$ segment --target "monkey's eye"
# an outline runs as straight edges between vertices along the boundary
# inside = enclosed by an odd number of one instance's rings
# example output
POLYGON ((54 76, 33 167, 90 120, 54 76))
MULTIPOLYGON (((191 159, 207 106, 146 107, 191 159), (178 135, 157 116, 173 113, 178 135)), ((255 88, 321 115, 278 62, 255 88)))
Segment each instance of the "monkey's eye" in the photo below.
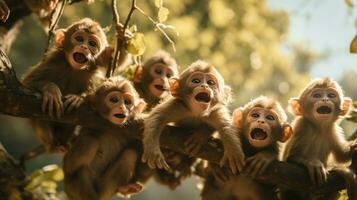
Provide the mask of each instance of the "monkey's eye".
POLYGON ((317 93, 313 94, 313 97, 316 98, 321 98, 322 97, 321 94, 317 93))
POLYGON ((156 68, 155 71, 156 74, 161 75, 162 74, 162 70, 160 68, 156 68))
POLYGON ((328 96, 330 98, 335 98, 336 96, 337 95, 333 93, 329 93, 328 96))
POLYGON ((132 103, 133 102, 129 99, 125 99, 124 102, 125 105, 131 105, 132 103))
POLYGON ((255 118, 259 118, 260 115, 258 115, 260 114, 255 112, 251 114, 251 117, 255 118))
POLYGON ((272 115, 267 115, 266 118, 267 119, 273 121, 271 120, 275 120, 274 116, 272 115))
POLYGON ((118 97, 114 96, 109 99, 110 101, 110 102, 114 103, 118 103, 119 101, 118 97))
POLYGON ((193 78, 191 82, 196 84, 201 82, 199 79, 195 78, 194 80, 193 78))
POLYGON ((92 40, 91 40, 87 43, 92 47, 97 47, 97 42, 92 40))
POLYGON ((77 36, 76 35, 75 40, 79 42, 83 42, 84 40, 85 39, 81 36, 77 36))
POLYGON ((208 80, 207 83, 209 85, 215 85, 215 81, 211 80, 208 80))
POLYGON ((167 78, 171 78, 172 76, 172 74, 168 73, 166 75, 167 78))

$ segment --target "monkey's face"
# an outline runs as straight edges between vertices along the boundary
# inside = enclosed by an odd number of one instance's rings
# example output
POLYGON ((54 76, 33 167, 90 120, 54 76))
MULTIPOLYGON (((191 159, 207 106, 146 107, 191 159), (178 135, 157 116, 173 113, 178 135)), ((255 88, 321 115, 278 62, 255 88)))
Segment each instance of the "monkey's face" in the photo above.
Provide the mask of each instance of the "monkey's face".
POLYGON ((153 80, 152 81, 149 85, 149 90, 152 95, 158 98, 161 98, 169 93, 170 89, 169 80, 172 76, 176 76, 177 75, 177 71, 174 67, 168 66, 162 63, 157 63, 152 66, 150 70, 150 74, 153 80))
POLYGON ((341 100, 335 88, 316 88, 314 89, 313 89, 309 98, 308 103, 309 104, 312 111, 312 115, 317 122, 330 122, 336 120, 339 114, 339 109, 341 100))
POLYGON ((121 125, 125 123, 129 118, 131 113, 134 108, 134 97, 132 94, 128 93, 124 93, 117 91, 113 91, 109 93, 108 93, 104 101, 105 105, 108 109, 108 112, 104 113, 104 117, 111 122, 117 125, 121 125))
POLYGON ((70 39, 71 45, 72 43, 73 48, 70 49, 72 50, 66 51, 66 57, 68 62, 69 62, 73 69, 79 70, 84 68, 92 61, 97 57, 100 52, 101 46, 100 38, 97 35, 89 33, 83 30, 78 30, 71 35, 70 39))
POLYGON ((254 107, 247 115, 245 123, 246 125, 244 133, 248 141, 253 147, 258 148, 262 148, 266 147, 270 145, 277 140, 281 136, 277 135, 281 130, 278 115, 272 110, 264 108, 258 107, 254 107))
POLYGON ((215 75, 211 73, 195 72, 194 72, 188 78, 186 83, 188 87, 192 91, 189 100, 192 108, 193 107, 204 109, 208 108, 214 99, 215 95, 219 93, 218 91, 219 89, 219 83, 215 75))

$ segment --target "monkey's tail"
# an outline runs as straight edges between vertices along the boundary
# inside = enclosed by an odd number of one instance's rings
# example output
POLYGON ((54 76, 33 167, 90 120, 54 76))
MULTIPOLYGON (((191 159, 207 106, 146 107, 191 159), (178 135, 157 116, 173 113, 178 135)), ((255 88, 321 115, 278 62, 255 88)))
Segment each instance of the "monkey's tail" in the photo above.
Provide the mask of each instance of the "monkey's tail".
POLYGON ((344 179, 346 184, 347 193, 350 200, 357 200, 357 180, 356 175, 351 169, 347 168, 336 168, 332 170, 334 171, 344 179))

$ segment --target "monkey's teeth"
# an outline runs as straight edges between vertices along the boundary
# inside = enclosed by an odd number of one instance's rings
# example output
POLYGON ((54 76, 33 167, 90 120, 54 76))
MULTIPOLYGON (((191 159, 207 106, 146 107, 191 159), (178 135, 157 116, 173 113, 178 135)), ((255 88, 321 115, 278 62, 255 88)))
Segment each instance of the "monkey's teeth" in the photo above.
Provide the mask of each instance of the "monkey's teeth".
POLYGON ((255 128, 251 133, 251 137, 256 140, 263 140, 267 138, 267 134, 264 130, 259 128, 255 128))
POLYGON ((126 117, 126 115, 124 114, 114 114, 115 117, 118 118, 122 119, 126 117))
POLYGON ((88 60, 86 56, 82 53, 79 53, 77 52, 73 54, 73 59, 77 62, 83 64, 87 62, 88 60))
POLYGON ((195 99, 199 102, 203 102, 207 103, 210 102, 211 99, 208 93, 204 92, 202 92, 198 93, 195 97, 195 99))
POLYGON ((320 106, 320 107, 316 109, 317 113, 322 114, 329 114, 333 111, 332 110, 330 107, 326 106, 320 106))

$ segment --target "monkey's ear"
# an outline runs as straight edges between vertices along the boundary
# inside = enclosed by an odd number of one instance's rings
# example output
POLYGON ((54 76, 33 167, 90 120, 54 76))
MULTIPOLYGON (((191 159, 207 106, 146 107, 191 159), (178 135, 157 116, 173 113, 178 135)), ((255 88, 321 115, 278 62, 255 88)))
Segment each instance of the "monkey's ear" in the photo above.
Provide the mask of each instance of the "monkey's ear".
POLYGON ((65 29, 58 29, 57 31, 56 29, 55 36, 55 45, 60 48, 64 46, 65 35, 66 31, 65 29))
POLYGON ((136 111, 137 113, 141 113, 145 110, 146 106, 147 105, 145 101, 141 99, 139 99, 139 101, 136 107, 136 111))
POLYGON ((243 110, 242 108, 239 108, 235 109, 232 115, 232 123, 233 127, 240 128, 242 128, 243 124, 243 110))
POLYGON ((301 106, 300 102, 298 98, 292 98, 289 100, 290 108, 293 114, 297 116, 301 116, 302 115, 301 106))
POLYGON ((281 137, 279 139, 280 142, 285 142, 293 135, 293 131, 292 127, 288 124, 284 124, 282 128, 283 128, 281 137))
POLYGON ((342 106, 340 115, 343 116, 347 115, 349 113, 352 103, 352 99, 348 97, 344 97, 342 106))
POLYGON ((178 95, 178 90, 180 86, 179 81, 179 79, 177 78, 171 78, 169 81, 171 95, 175 97, 179 96, 178 95))
POLYGON ((134 82, 141 82, 141 80, 143 73, 143 67, 139 65, 135 71, 134 76, 134 82))

